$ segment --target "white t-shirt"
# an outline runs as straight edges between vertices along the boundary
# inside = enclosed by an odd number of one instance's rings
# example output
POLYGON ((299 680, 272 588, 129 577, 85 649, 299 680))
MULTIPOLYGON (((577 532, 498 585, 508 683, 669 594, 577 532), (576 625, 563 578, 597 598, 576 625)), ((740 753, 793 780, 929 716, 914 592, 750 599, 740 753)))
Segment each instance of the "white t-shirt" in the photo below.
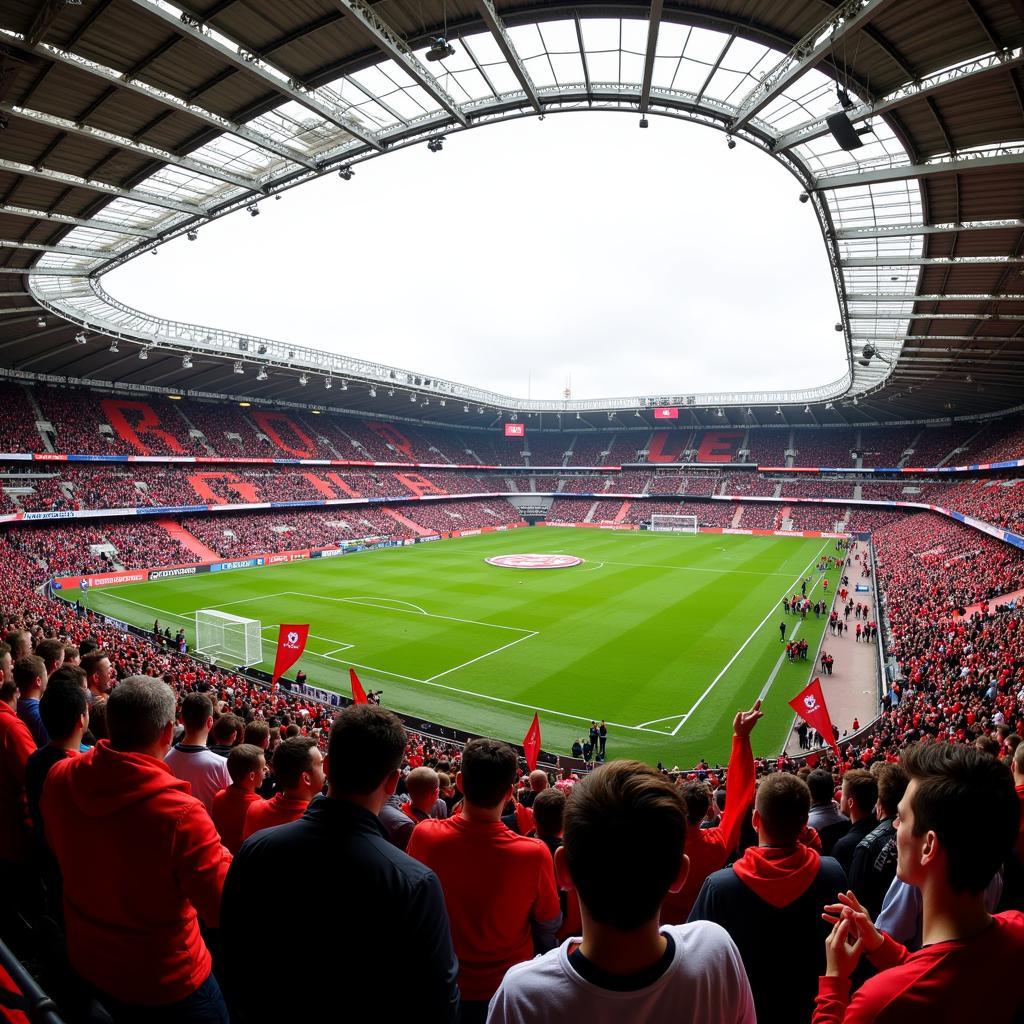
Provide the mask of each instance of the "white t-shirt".
POLYGON ((567 951, 581 940, 569 938, 557 949, 509 969, 490 1003, 487 1024, 564 1024, 568 1021, 584 1021, 588 1024, 623 1024, 624 1020, 653 1024, 757 1024, 752 996, 739 952, 726 931, 713 922, 697 922, 660 928, 662 933, 671 935, 676 947, 670 966, 653 984, 640 990, 621 992, 601 988, 584 979, 571 965, 567 951))
POLYGON ((165 762, 176 777, 190 783, 192 795, 201 801, 210 812, 213 799, 217 792, 231 785, 231 779, 228 772, 226 759, 208 748, 198 748, 191 746, 180 747, 174 746, 166 755, 165 762))

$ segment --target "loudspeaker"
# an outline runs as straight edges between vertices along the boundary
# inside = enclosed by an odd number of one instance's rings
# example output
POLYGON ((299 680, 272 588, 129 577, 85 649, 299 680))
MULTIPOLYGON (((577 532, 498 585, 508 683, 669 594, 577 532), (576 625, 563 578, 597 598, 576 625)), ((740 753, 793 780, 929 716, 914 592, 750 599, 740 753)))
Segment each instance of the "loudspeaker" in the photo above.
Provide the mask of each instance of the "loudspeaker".
POLYGON ((844 150, 849 151, 861 148, 864 144, 858 132, 844 111, 840 111, 827 117, 826 122, 830 132, 840 147, 844 150))

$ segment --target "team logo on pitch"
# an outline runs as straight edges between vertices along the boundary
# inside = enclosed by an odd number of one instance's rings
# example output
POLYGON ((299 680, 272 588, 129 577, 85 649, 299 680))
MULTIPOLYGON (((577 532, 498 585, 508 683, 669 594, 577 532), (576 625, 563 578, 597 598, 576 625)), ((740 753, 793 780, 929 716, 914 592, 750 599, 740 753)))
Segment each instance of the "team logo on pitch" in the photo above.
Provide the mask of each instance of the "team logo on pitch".
POLYGON ((488 564, 504 567, 523 569, 543 569, 566 568, 582 564, 584 560, 579 557, 561 554, 549 554, 528 553, 497 556, 485 559, 488 564))

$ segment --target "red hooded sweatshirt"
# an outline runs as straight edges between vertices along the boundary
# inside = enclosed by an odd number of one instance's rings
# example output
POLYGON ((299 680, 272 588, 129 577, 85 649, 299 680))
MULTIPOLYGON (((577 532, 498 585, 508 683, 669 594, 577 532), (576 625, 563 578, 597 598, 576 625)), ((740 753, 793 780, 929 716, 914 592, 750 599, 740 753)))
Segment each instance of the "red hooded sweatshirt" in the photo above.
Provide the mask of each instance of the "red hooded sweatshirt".
POLYGON ((27 726, 6 703, 0 701, 0 860, 19 863, 28 860, 31 852, 31 834, 25 788, 25 769, 28 758, 36 749, 35 742, 27 726))
POLYGON ((231 859, 202 803, 190 795, 190 784, 174 777, 163 761, 146 754, 116 751, 104 739, 91 751, 53 766, 40 800, 47 838, 63 873, 67 946, 71 964, 85 980, 117 999, 133 1005, 166 1005, 188 997, 208 978, 213 962, 200 934, 198 916, 210 927, 218 924, 222 887, 231 859))

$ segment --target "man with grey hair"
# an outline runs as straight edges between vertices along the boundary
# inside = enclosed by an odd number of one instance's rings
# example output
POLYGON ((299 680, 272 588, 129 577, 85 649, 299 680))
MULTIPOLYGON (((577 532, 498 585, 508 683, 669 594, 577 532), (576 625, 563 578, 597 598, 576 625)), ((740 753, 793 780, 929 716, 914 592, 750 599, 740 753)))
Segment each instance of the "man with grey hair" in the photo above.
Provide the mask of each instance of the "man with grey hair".
POLYGON ((188 783, 175 778, 165 763, 175 725, 175 696, 165 681, 138 675, 120 682, 107 699, 108 738, 84 755, 55 764, 46 780, 41 803, 46 835, 63 875, 67 948, 72 967, 93 988, 116 1022, 153 1018, 168 1022, 206 1022, 227 1024, 228 1015, 199 926, 200 916, 208 927, 217 927, 224 879, 231 859, 201 802, 190 794, 188 783))

